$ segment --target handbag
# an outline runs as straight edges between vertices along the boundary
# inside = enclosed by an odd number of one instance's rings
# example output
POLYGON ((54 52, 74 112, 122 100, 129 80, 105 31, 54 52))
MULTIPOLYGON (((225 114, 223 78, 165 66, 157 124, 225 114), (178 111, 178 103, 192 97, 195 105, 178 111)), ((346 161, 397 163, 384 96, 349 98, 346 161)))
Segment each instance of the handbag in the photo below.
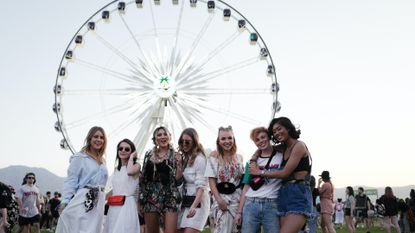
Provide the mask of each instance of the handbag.
POLYGON ((233 184, 234 183, 226 182, 219 182, 221 183, 217 183, 216 186, 219 193, 224 194, 231 194, 235 192, 238 187, 233 184))
POLYGON ((107 204, 111 206, 120 206, 124 205, 126 196, 122 195, 115 195, 108 197, 107 204))
MULTIPOLYGON (((190 208, 195 200, 196 198, 196 196, 183 196, 182 200, 182 204, 181 206, 186 208, 190 208)), ((199 203, 196 208, 200 208, 201 207, 201 203, 199 203)))
MULTIPOLYGON (((250 181, 249 184, 252 189, 252 190, 256 191, 257 190, 264 184, 265 180, 265 178, 261 176, 253 176, 250 181)), ((273 157, 276 153, 276 149, 274 148, 272 153, 268 160, 268 161, 264 169, 268 169, 270 163, 273 157)))

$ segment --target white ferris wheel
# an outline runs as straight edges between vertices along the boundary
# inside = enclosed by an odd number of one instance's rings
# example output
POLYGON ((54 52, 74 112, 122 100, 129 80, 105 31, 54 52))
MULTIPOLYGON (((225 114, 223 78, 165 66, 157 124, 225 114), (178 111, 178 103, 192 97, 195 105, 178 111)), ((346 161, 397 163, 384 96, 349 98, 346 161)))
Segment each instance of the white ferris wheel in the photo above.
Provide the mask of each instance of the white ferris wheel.
POLYGON ((74 153, 82 147, 85 134, 94 125, 102 126, 106 131, 109 141, 107 150, 110 154, 116 148, 110 146, 125 138, 133 139, 139 153, 149 148, 153 129, 160 125, 165 125, 171 130, 174 144, 182 130, 187 127, 194 127, 199 133, 202 140, 209 140, 214 144, 218 127, 232 125, 240 134, 249 137, 249 131, 254 127, 266 125, 281 107, 277 99, 279 88, 271 55, 263 39, 250 22, 238 11, 223 1, 135 0, 127 2, 113 1, 103 7, 86 20, 70 41, 63 55, 58 70, 54 87, 55 101, 52 108, 58 119, 54 128, 64 136, 59 146, 74 153))

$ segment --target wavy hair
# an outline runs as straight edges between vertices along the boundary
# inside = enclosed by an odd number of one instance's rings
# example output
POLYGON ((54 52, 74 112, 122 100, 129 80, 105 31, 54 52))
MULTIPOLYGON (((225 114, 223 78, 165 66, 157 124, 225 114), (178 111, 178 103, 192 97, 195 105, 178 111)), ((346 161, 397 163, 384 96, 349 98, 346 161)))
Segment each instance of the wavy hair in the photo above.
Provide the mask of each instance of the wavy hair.
POLYGON ((189 165, 189 167, 192 167, 196 158, 198 154, 203 154, 201 155, 205 156, 204 149, 202 145, 199 140, 199 136, 197 132, 194 128, 187 128, 182 131, 178 141, 179 147, 179 151, 183 153, 186 156, 188 156, 188 160, 187 165, 189 165), (192 140, 192 147, 189 152, 190 153, 186 153, 182 150, 183 138, 182 140, 183 135, 188 135, 192 140))
POLYGON ((288 133, 288 135, 292 138, 297 139, 300 137, 301 131, 294 126, 294 125, 289 118, 285 117, 279 117, 271 120, 271 121, 268 128, 268 133, 271 139, 274 143, 278 143, 278 140, 274 137, 273 132, 273 126, 276 124, 278 124, 282 126, 287 129, 288 133))
POLYGON ((100 150, 99 150, 97 155, 102 158, 105 153, 105 151, 107 144, 107 138, 105 132, 103 128, 98 126, 93 126, 89 131, 85 139, 84 146, 81 150, 83 152, 91 152, 91 142, 94 135, 97 131, 100 131, 104 136, 104 141, 103 145, 100 150))

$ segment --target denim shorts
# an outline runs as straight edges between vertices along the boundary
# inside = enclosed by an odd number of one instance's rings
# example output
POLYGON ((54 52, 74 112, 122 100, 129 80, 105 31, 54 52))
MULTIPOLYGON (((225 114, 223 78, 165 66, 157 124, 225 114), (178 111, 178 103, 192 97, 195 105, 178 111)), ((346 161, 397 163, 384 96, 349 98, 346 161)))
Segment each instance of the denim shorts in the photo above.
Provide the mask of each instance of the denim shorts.
POLYGON ((277 199, 264 198, 252 197, 247 197, 243 210, 242 233, 257 233, 261 232, 261 225, 263 228, 263 233, 278 233, 280 228, 279 220, 277 212, 277 199))
POLYGON ((307 218, 314 217, 312 210, 312 196, 310 187, 306 184, 300 183, 292 183, 288 182, 283 184, 279 191, 277 202, 278 204, 278 216, 284 216, 290 214, 301 214, 306 216, 307 218))

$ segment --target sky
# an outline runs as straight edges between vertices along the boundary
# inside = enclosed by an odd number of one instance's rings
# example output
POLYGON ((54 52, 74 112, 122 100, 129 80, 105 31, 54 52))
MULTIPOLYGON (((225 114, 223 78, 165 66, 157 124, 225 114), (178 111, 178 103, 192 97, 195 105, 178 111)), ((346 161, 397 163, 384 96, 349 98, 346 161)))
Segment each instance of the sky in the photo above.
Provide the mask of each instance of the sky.
MULTIPOLYGON (((408 0, 352 0, 348 1, 300 0, 289 1, 273 0, 230 0, 226 2, 245 16, 260 33, 273 57, 280 90, 278 97, 283 109, 276 116, 288 116, 301 130, 301 139, 307 144, 313 159, 313 175, 317 176, 324 170, 329 170, 335 187, 366 185, 375 187, 413 185, 413 139, 415 111, 411 103, 415 98, 413 88, 415 84, 415 17, 413 13, 415 2, 408 0)), ((56 118, 52 111, 52 105, 54 101, 53 87, 62 55, 75 32, 89 17, 109 1, 93 1, 71 0, 41 0, 16 3, 8 0, 2 4, 4 10, 0 17, 0 49, 1 53, 0 72, 0 145, 1 151, 0 168, 12 165, 24 165, 45 168, 60 176, 65 176, 70 153, 59 148, 60 135, 53 128, 56 118)), ((235 135, 241 143, 253 145, 245 135, 235 135)), ((243 151, 246 160, 252 151, 243 151)), ((214 139, 203 144, 213 144, 214 139)), ((80 133, 79 138, 83 139, 85 135, 80 133)))

